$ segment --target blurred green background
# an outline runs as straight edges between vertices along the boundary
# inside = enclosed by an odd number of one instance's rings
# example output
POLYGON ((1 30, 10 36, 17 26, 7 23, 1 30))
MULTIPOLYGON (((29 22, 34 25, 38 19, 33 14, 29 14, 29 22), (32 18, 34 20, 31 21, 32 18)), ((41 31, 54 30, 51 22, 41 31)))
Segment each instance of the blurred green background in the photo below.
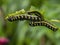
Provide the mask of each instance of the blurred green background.
POLYGON ((42 13, 45 19, 46 20, 53 24, 57 27, 60 28, 60 21, 59 22, 53 21, 50 20, 60 20, 60 4, 60 0, 0 0, 0 37, 3 37, 1 36, 9 38, 10 42, 9 41, 9 45, 60 45, 60 29, 59 29, 55 32, 54 32, 46 27, 42 26, 38 26, 34 27, 29 26, 28 21, 20 21, 10 22, 5 20, 5 17, 8 16, 9 13, 12 13, 18 11, 22 9, 25 9, 27 11, 32 10, 36 10, 42 13))

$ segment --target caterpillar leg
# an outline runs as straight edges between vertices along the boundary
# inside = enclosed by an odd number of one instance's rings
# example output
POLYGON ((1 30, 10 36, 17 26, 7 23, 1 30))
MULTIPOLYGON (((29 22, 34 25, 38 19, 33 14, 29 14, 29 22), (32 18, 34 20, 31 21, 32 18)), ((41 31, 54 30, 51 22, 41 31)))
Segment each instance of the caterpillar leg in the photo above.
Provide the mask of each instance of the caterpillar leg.
POLYGON ((27 13, 30 15, 34 14, 40 18, 42 19, 40 20, 44 20, 43 16, 42 15, 42 14, 37 11, 28 11, 27 13))
POLYGON ((28 25, 33 26, 44 26, 54 31, 58 30, 58 28, 46 21, 41 21, 39 22, 32 22, 28 25))

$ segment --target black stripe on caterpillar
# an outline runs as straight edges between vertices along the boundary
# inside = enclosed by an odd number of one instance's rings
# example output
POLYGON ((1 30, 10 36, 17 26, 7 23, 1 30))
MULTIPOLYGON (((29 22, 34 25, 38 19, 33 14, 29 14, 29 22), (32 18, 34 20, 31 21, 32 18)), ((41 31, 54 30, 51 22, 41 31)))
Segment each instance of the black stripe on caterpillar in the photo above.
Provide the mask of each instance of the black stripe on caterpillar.
POLYGON ((40 18, 41 18, 42 22, 44 19, 44 18, 41 13, 40 13, 37 11, 28 11, 27 13, 30 15, 34 14, 40 18))
POLYGON ((33 26, 45 26, 50 29, 54 31, 58 30, 58 28, 46 21, 41 21, 39 22, 30 22, 30 24, 28 25, 33 26))
POLYGON ((29 15, 21 14, 23 15, 18 15, 10 16, 6 17, 7 20, 12 22, 13 21, 21 20, 25 20, 36 21, 41 21, 41 19, 36 16, 29 15))

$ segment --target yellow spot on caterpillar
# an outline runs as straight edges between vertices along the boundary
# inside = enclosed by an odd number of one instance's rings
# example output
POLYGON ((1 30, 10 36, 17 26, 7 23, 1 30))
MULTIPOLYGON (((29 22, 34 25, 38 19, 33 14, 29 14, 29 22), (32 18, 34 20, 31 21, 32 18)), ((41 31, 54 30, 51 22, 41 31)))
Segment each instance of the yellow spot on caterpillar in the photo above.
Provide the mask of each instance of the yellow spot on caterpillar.
POLYGON ((22 16, 21 16, 22 18, 24 17, 22 16))
POLYGON ((27 18, 27 16, 24 17, 27 18))
POLYGON ((17 19, 17 16, 14 16, 13 19, 17 19))
POLYGON ((37 20, 37 18, 34 19, 37 20))
POLYGON ((17 15, 18 19, 20 19, 19 15, 18 17, 17 15))
POLYGON ((28 18, 30 19, 30 15, 28 18))
POLYGON ((40 18, 39 19, 40 21, 40 18))

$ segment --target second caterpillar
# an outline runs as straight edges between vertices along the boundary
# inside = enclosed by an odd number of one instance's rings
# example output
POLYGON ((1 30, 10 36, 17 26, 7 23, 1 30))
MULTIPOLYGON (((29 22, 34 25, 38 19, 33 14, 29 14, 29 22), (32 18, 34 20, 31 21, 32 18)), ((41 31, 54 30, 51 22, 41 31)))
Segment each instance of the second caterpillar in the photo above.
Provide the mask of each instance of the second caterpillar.
POLYGON ((28 25, 33 26, 44 26, 54 31, 58 30, 59 29, 50 23, 46 21, 41 21, 39 22, 30 22, 30 24, 28 25))

